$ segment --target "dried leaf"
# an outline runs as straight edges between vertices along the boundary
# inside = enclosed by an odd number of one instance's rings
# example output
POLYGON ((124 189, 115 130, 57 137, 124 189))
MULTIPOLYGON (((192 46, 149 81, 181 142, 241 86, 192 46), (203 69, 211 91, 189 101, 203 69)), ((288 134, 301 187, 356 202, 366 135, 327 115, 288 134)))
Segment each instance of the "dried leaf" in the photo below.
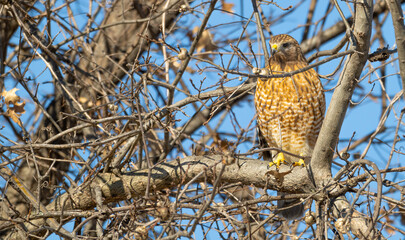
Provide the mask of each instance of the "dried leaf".
POLYGON ((9 109, 11 109, 17 113, 20 114, 20 115, 25 113, 25 109, 24 109, 26 102, 24 101, 20 103, 14 103, 14 107, 9 107, 9 109))
MULTIPOLYGON (((212 51, 218 48, 215 44, 213 40, 212 35, 208 30, 204 30, 200 39, 197 44, 196 49, 197 53, 200 53, 204 48, 205 50, 206 51, 212 51)), ((193 30, 193 34, 195 35, 198 31, 199 27, 196 26, 193 30)))
POLYGON ((20 101, 20 98, 17 94, 16 96, 16 91, 20 90, 16 88, 14 88, 9 91, 3 90, 2 95, 4 98, 5 103, 8 105, 18 103, 16 102, 20 101))
POLYGON ((225 2, 225 0, 220 1, 222 2, 222 10, 233 13, 233 11, 234 13, 233 8, 235 4, 233 3, 229 3, 225 2))
POLYGON ((88 102, 88 98, 84 97, 79 97, 79 99, 78 99, 81 104, 83 104, 87 102, 88 102))
POLYGON ((20 89, 14 88, 9 91, 3 90, 1 96, 4 97, 4 101, 7 105, 7 109, 6 114, 15 122, 19 125, 21 126, 22 122, 20 120, 21 115, 25 113, 25 109, 24 108, 26 103, 25 101, 21 102, 18 102, 22 99, 15 93, 20 89))
POLYGON ((15 122, 22 127, 21 124, 20 118, 23 113, 25 113, 24 106, 25 106, 25 102, 21 102, 23 103, 16 104, 12 107, 6 107, 8 108, 6 112, 7 116, 8 116, 15 122))
MULTIPOLYGON (((94 106, 94 105, 93 101, 90 101, 90 99, 84 96, 80 96, 82 97, 78 97, 80 98, 78 99, 81 104, 87 108, 90 108, 94 106)), ((99 105, 98 101, 96 104, 99 105)))

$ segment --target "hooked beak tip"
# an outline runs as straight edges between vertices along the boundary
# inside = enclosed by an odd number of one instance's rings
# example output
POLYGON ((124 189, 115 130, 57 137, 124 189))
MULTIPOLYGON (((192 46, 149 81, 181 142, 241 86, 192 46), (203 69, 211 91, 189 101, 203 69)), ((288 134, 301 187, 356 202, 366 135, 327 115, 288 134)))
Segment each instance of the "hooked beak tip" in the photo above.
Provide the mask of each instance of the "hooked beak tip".
POLYGON ((271 47, 271 53, 272 55, 278 51, 278 45, 276 44, 272 44, 271 47))

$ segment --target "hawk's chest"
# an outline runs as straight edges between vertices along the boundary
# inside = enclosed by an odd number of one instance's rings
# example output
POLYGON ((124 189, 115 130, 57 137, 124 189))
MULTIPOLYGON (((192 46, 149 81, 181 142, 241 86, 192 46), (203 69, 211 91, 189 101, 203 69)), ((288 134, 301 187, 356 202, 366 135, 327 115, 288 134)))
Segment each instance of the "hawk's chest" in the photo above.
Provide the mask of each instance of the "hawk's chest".
MULTIPOLYGON (((313 95, 317 95, 319 90, 317 85, 318 77, 316 73, 312 68, 310 70, 290 76, 276 78, 262 79, 258 79, 255 97, 255 102, 257 110, 264 107, 268 109, 272 106, 279 108, 282 106, 289 107, 287 106, 294 107, 291 105, 300 105, 313 95)), ((280 65, 272 66, 270 70, 270 75, 279 75, 291 72, 306 66, 302 64, 301 64, 291 66, 285 65, 282 69, 280 65)))
MULTIPOLYGON (((321 126, 325 109, 325 100, 322 86, 317 74, 312 68, 308 70, 289 76, 274 78, 262 79, 258 79, 255 97, 255 103, 257 114, 258 125, 269 146, 283 147, 286 151, 292 151, 297 154, 306 153, 305 146, 313 147, 321 126)), ((303 64, 301 65, 287 65, 282 69, 278 66, 272 66, 270 70, 270 75, 279 75, 295 71, 301 69, 307 65, 303 64)))

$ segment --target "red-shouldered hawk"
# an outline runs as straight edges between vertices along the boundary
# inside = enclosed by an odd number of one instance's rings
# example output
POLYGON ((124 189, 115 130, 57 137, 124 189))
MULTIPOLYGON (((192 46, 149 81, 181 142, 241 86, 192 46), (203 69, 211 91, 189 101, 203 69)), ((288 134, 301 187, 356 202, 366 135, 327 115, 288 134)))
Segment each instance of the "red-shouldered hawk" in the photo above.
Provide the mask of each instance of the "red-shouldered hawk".
MULTIPOLYGON (((295 165, 303 165, 309 161, 321 127, 325 110, 325 99, 322 85, 317 73, 314 69, 310 69, 304 72, 298 73, 290 77, 273 78, 265 79, 258 79, 255 96, 255 103, 257 114, 257 121, 262 140, 269 147, 279 148, 284 151, 302 157, 295 157, 288 154, 275 151, 270 151, 271 161, 270 166, 274 164, 278 167, 282 162, 286 161, 295 165)), ((274 36, 270 39, 270 45, 272 54, 267 67, 271 75, 287 73, 306 67, 308 64, 297 41, 289 35, 282 34, 274 36)), ((288 219, 296 218, 302 215, 303 211, 303 204, 284 210, 280 210, 280 214, 288 219)), ((278 201, 278 207, 280 208, 297 203, 297 201, 278 201)))

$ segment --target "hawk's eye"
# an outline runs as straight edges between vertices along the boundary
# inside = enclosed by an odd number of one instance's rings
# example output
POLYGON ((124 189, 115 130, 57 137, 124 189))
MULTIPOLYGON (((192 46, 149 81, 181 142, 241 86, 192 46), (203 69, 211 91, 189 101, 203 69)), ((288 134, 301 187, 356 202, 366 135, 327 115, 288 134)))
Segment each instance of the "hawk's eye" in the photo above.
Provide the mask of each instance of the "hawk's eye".
POLYGON ((287 48, 291 45, 290 44, 288 41, 287 43, 283 43, 282 46, 283 48, 287 48))

